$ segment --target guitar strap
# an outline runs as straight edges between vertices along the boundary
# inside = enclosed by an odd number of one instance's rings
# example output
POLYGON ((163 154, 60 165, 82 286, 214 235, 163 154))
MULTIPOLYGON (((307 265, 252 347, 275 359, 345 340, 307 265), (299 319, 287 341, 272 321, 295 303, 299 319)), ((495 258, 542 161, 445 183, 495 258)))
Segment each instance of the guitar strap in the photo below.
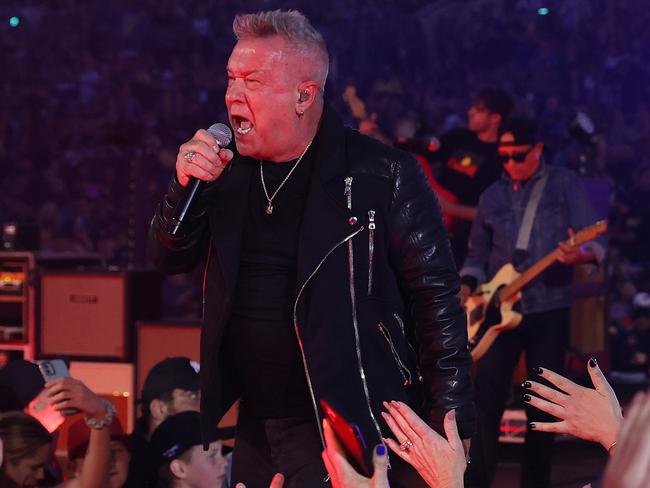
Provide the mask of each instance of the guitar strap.
POLYGON ((535 182, 530 194, 520 227, 516 243, 514 261, 517 266, 527 255, 532 228, 537 210, 549 174, 546 170, 541 177, 535 182))

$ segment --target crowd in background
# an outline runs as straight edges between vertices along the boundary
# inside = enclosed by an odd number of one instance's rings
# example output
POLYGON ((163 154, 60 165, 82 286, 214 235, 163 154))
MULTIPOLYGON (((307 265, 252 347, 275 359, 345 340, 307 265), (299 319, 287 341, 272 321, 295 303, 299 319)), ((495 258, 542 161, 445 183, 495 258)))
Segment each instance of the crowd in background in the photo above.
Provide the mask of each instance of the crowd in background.
MULTIPOLYGON (((396 122, 406 116, 415 122, 422 141, 463 124, 472 95, 480 86, 495 85, 510 91, 517 101, 517 112, 536 117, 551 160, 609 184, 610 246, 608 265, 611 332, 614 347, 621 351, 619 369, 647 371, 650 351, 650 210, 647 203, 650 192, 650 57, 649 9, 636 0, 569 0, 548 5, 538 0, 417 1, 367 1, 341 0, 325 2, 250 0, 244 7, 248 11, 280 7, 301 9, 324 35, 330 49, 331 69, 326 90, 329 101, 355 125, 340 93, 353 84, 385 133, 390 135, 396 122), (595 134, 582 139, 568 129, 578 110, 587 113, 595 123, 595 134)), ((38 222, 42 251, 99 254, 106 265, 140 266, 145 264, 144 242, 150 216, 171 175, 178 145, 199 128, 224 120, 225 62, 233 43, 230 21, 243 7, 236 3, 213 0, 158 0, 98 2, 3 1, 0 41, 0 165, 0 221, 38 222), (15 28, 6 21, 13 15, 21 21, 15 28)), ((165 300, 168 315, 197 316, 200 300, 186 290, 194 278, 182 276, 168 279, 165 300)))

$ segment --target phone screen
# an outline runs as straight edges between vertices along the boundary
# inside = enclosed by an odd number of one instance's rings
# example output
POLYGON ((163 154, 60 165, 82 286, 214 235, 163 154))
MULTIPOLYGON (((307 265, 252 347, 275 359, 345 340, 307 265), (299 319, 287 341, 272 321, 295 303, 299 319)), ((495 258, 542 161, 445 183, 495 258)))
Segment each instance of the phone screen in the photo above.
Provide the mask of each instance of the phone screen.
POLYGON ((331 426, 340 442, 346 451, 348 460, 356 470, 365 476, 372 477, 372 469, 366 460, 365 453, 367 450, 367 446, 360 429, 357 425, 348 421, 335 409, 327 402, 321 399, 320 404, 323 411, 331 426))

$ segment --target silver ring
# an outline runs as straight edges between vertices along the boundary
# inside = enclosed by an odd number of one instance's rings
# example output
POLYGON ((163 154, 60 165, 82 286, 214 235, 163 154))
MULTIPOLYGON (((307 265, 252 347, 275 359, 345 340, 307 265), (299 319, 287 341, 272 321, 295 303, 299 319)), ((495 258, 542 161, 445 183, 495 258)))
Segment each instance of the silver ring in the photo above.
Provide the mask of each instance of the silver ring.
POLYGON ((194 157, 196 154, 197 153, 193 151, 189 151, 184 154, 184 159, 190 162, 192 162, 194 157))
POLYGON ((408 452, 413 446, 413 442, 409 439, 407 438, 404 442, 400 444, 399 449, 404 452, 408 452))

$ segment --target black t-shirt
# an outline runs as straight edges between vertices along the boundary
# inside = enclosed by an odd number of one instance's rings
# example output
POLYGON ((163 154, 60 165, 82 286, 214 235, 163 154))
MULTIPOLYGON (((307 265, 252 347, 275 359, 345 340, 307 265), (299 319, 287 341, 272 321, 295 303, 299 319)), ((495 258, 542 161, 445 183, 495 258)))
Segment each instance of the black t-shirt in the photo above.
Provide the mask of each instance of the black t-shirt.
MULTIPOLYGON (((485 189, 500 178, 502 167, 498 159, 498 144, 480 141, 474 132, 467 129, 459 129, 448 132, 441 139, 441 146, 435 158, 441 163, 437 178, 439 184, 456 197, 456 203, 477 207, 480 195, 485 189)), ((472 222, 460 219, 454 219, 449 230, 452 249, 457 266, 461 267, 466 255, 469 236, 472 222)))
POLYGON ((500 177, 502 171, 502 167, 498 160, 498 143, 487 143, 479 140, 474 132, 464 129, 458 129, 445 134, 441 139, 440 158, 442 163, 438 177, 439 183, 446 189, 455 195, 460 203, 464 205, 477 206, 479 197, 483 191, 500 177))
MULTIPOLYGON (((310 182, 312 161, 307 153, 273 200, 273 211, 270 215, 265 212, 268 203, 263 190, 258 165, 253 173, 250 188, 239 272, 228 335, 229 348, 243 385, 243 406, 250 415, 267 418, 296 417, 312 415, 307 384, 297 339, 293 325, 293 304, 296 294, 296 273, 298 234, 310 182)), ((264 180, 270 197, 294 166, 295 160, 284 163, 264 162, 264 180)))

